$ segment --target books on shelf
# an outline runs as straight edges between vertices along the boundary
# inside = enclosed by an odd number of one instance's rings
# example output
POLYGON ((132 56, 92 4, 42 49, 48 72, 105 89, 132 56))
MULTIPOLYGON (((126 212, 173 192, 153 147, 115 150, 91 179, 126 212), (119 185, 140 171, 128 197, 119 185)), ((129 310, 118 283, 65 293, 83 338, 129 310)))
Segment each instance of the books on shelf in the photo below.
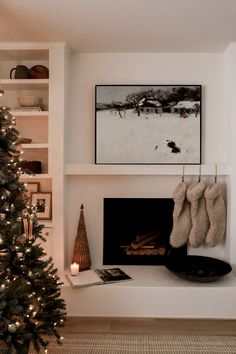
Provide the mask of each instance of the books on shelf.
POLYGON ((68 281, 72 288, 86 287, 89 286, 105 284, 123 281, 127 280, 131 280, 132 278, 119 268, 110 268, 106 269, 98 269, 92 270, 92 269, 80 272, 77 276, 72 276, 68 270, 65 275, 68 281))
POLYGON ((66 277, 68 281, 72 288, 84 287, 89 286, 101 284, 103 284, 103 282, 100 277, 96 274, 94 270, 87 270, 79 272, 79 274, 75 276, 71 275, 69 271, 65 274, 66 277))
POLYGON ((95 273, 101 278, 104 283, 109 283, 122 281, 131 279, 131 277, 124 272, 124 271, 119 268, 110 268, 106 269, 95 269, 95 273))

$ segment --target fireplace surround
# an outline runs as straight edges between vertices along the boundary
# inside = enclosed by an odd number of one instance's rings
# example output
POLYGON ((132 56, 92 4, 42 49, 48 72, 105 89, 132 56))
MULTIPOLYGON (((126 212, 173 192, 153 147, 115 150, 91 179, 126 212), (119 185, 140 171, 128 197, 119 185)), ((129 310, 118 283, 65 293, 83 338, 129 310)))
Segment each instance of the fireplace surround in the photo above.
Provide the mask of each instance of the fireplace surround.
POLYGON ((104 198, 104 209, 103 260, 103 265, 161 265, 165 264, 166 257, 172 255, 187 255, 187 246, 175 249, 170 245, 169 240, 173 224, 172 218, 174 203, 173 198, 104 198))

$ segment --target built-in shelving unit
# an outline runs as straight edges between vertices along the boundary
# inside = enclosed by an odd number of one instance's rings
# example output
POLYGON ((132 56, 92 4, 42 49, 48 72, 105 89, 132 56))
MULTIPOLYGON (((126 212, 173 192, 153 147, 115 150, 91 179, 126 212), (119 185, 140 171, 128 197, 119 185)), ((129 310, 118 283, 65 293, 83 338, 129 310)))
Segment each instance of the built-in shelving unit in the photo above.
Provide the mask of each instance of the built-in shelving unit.
MULTIPOLYGON (((50 117, 48 111, 38 111, 29 107, 21 107, 19 101, 19 97, 23 95, 29 95, 42 97, 43 103, 48 106, 50 86, 50 79, 15 79, 9 78, 11 69, 19 65, 24 65, 29 68, 39 63, 49 68, 49 47, 46 46, 41 49, 37 49, 34 45, 30 46, 26 44, 17 44, 14 49, 14 44, 10 45, 0 45, 1 67, 0 84, 5 93, 2 99, 2 104, 12 108, 11 113, 16 118, 16 127, 20 133, 20 137, 31 138, 31 143, 22 145, 24 153, 21 157, 25 160, 40 160, 42 164, 42 168, 44 173, 33 175, 22 174, 20 179, 26 182, 39 183, 40 191, 52 191, 53 185, 53 179, 49 172, 50 168, 49 161, 49 154, 51 142, 51 138, 49 134, 50 117), (15 107, 19 108, 14 110, 15 107)), ((53 224, 51 220, 47 221, 41 220, 44 225, 45 229, 44 233, 52 236, 53 224)), ((47 237, 48 243, 51 243, 51 237, 47 237)), ((47 246, 45 248, 51 248, 47 246)))
POLYGON ((63 191, 63 186, 60 173, 63 169, 63 143, 61 137, 63 134, 62 127, 64 116, 64 68, 63 61, 66 55, 66 45, 62 43, 0 43, 0 88, 6 92, 1 98, 1 105, 10 107, 11 113, 15 118, 16 122, 16 127, 20 134, 20 137, 30 139, 30 143, 22 143, 23 154, 21 159, 31 161, 41 161, 42 169, 42 173, 38 174, 22 174, 20 180, 26 183, 33 183, 37 182, 39 185, 39 192, 52 192, 52 220, 38 220, 45 227, 43 232, 46 236, 47 242, 45 246, 49 252, 48 256, 53 256, 56 266, 60 269, 64 269, 64 255, 63 244, 64 240, 63 217, 63 192, 60 196, 56 191, 63 191), (49 78, 45 79, 16 79, 10 77, 11 70, 18 65, 24 65, 29 69, 36 65, 43 65, 49 69, 49 78), (20 96, 36 96, 40 98, 41 111, 36 108, 20 106, 20 96), (52 245, 54 241, 58 247, 52 245), (62 149, 56 148, 60 145, 62 149), (54 235, 58 237, 54 240, 54 235), (58 128, 60 132, 58 135, 58 128))
POLYGON ((48 111, 36 111, 30 107, 21 107, 19 101, 20 96, 28 95, 40 97, 43 105, 48 106, 50 90, 50 79, 18 79, 10 78, 10 74, 13 68, 17 67, 17 65, 24 65, 29 69, 38 64, 44 65, 49 68, 49 46, 39 49, 35 44, 31 47, 27 44, 21 44, 13 45, 6 44, 0 46, 1 66, 0 82, 1 88, 6 92, 2 100, 3 104, 12 108, 11 113, 16 119, 16 126, 19 131, 22 138, 31 138, 31 144, 21 144, 25 153, 23 158, 27 160, 42 160, 42 170, 44 175, 48 175, 50 170, 49 159, 50 142, 49 131, 50 120, 48 111), (19 109, 14 109, 16 107, 19 109))

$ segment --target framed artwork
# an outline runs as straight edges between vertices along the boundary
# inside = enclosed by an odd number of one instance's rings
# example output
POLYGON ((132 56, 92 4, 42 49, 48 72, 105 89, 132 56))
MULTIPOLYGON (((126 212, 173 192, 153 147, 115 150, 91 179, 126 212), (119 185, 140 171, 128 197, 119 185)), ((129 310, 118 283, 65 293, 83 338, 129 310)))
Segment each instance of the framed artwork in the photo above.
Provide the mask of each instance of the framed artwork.
POLYGON ((51 219, 52 215, 52 193, 50 192, 43 192, 39 193, 31 193, 31 205, 34 205, 36 208, 37 219, 51 219))
POLYGON ((96 123, 95 134, 95 164, 201 164, 201 85, 96 85, 95 90, 95 106, 96 115, 95 119, 96 123))
POLYGON ((27 203, 29 206, 31 198, 31 193, 36 193, 40 191, 40 182, 27 182, 26 185, 26 198, 28 199, 27 203))

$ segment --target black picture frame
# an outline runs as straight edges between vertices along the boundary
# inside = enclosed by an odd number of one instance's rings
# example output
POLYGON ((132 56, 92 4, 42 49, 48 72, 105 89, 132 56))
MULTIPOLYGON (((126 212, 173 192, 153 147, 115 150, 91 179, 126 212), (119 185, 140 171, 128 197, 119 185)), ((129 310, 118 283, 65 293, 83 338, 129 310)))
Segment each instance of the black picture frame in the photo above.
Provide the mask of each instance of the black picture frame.
POLYGON ((35 206, 36 207, 36 211, 37 219, 46 220, 51 220, 52 216, 52 192, 39 192, 35 193, 31 193, 31 202, 30 204, 35 206))
POLYGON ((202 85, 195 84, 191 85, 186 85, 95 85, 95 164, 110 165, 167 165, 197 165, 201 164, 202 89, 202 85))

